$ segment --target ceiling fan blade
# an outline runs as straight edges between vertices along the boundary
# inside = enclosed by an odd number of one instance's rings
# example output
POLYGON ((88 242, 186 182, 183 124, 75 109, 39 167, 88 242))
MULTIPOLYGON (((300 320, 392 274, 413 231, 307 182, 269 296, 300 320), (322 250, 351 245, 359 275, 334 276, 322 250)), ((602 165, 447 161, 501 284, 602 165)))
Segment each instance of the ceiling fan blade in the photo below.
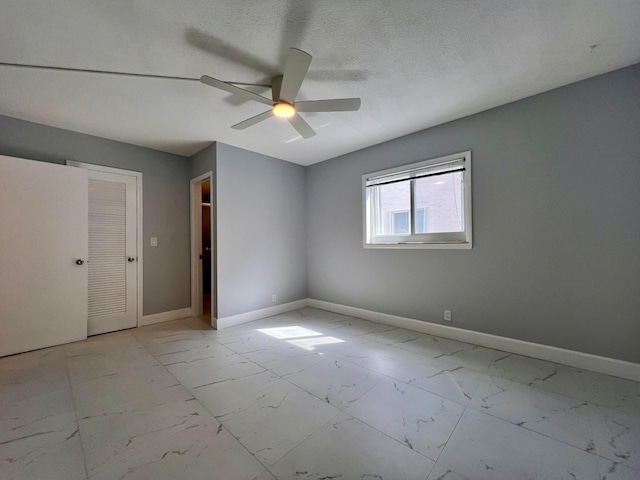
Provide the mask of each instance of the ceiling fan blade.
POLYGON ((241 122, 230 127, 237 130, 242 130, 252 126, 273 116, 273 110, 269 110, 241 122))
POLYGON ((294 48, 290 48, 286 59, 285 64, 280 92, 280 99, 291 104, 293 104, 303 81, 309 68, 312 58, 309 54, 301 50, 294 48))
POLYGON ((245 98, 245 99, 257 101, 266 105, 273 106, 275 102, 272 100, 247 90, 237 87, 236 86, 208 76, 204 74, 200 79, 201 82, 205 84, 228 92, 245 98))
POLYGON ((307 139, 313 137, 316 133, 309 124, 296 113, 292 117, 288 118, 289 123, 294 127, 303 138, 307 139))
POLYGON ((358 111, 361 105, 361 98, 350 98, 346 99, 333 99, 325 100, 307 101, 295 102, 295 109, 300 112, 326 112, 349 111, 358 111))

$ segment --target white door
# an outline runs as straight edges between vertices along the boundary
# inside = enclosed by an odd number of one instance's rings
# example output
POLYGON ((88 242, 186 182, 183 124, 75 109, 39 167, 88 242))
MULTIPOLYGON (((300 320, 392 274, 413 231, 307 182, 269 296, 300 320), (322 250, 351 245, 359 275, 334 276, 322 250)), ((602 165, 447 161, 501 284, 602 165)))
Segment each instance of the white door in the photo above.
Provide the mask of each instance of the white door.
POLYGON ((0 156, 0 356, 12 354, 85 339, 87 335, 87 203, 87 172, 65 166, 0 156))
POLYGON ((137 204, 136 177, 92 170, 88 170, 89 181, 88 190, 88 334, 92 335, 129 328, 137 326, 137 264, 138 260, 137 245, 137 204))

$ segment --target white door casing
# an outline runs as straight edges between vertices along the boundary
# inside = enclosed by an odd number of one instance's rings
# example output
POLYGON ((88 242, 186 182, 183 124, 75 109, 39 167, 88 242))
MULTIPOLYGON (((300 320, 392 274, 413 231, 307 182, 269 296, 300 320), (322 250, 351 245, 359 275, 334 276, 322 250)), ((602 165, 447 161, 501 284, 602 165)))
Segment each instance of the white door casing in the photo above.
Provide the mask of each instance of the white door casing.
POLYGON ((8 355, 85 339, 87 335, 87 249, 88 226, 87 221, 87 171, 43 162, 0 156, 0 356, 8 355), (78 266, 77 260, 84 262, 78 266))
MULTIPOLYGON (((91 181, 113 181, 127 184, 127 214, 127 244, 125 248, 126 275, 126 314, 103 315, 101 319, 99 309, 91 307, 93 302, 89 301, 89 308, 95 315, 89 314, 89 335, 93 335, 137 326, 142 318, 143 311, 142 292, 143 267, 142 220, 143 213, 142 204, 142 173, 138 172, 88 163, 67 160, 67 165, 88 170, 91 181), (130 257, 136 259, 132 262, 126 261, 130 257), (131 185, 134 179, 135 190, 131 185), (134 297, 136 303, 132 303, 134 297)), ((122 264, 115 269, 122 268, 122 264)))

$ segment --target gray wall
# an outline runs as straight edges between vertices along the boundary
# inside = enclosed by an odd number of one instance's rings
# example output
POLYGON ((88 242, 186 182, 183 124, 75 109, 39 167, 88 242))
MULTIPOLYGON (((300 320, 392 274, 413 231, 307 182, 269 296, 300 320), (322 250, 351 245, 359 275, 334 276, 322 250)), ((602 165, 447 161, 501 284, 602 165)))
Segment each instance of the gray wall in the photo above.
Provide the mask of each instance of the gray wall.
MULTIPOLYGON (((217 147, 215 141, 213 143, 196 154, 191 157, 189 161, 190 171, 190 180, 212 170, 215 178, 216 160, 216 151, 217 147)), ((216 197, 212 194, 212 198, 216 197)))
POLYGON ((217 142, 216 165, 217 203, 217 262, 218 318, 272 306, 271 295, 276 294, 278 304, 306 298, 307 288, 305 208, 305 167, 223 144, 217 142))
POLYGON ((144 216, 143 222, 144 248, 144 315, 190 307, 189 216, 189 160, 183 157, 83 134, 24 121, 0 115, 0 154, 4 155, 62 164, 71 160, 143 172, 143 194, 144 216), (149 247, 151 236, 158 237, 158 247, 149 247))
POLYGON ((190 159, 64 130, 0 116, 0 154, 63 164, 67 159, 140 171, 144 173, 144 315, 188 307, 190 303, 189 246, 189 179, 213 169, 217 192, 218 318, 271 306, 271 294, 276 293, 280 304, 308 297, 439 323, 445 308, 453 310, 453 326, 633 361, 640 362, 640 216, 636 213, 640 198, 640 65, 636 65, 306 168, 222 144, 214 144, 190 159), (469 149, 473 151, 474 248, 470 250, 366 250, 362 248, 361 174, 469 149), (148 247, 151 235, 159 238, 158 248, 148 247))
POLYGON ((309 167, 307 171, 307 207, 309 297, 442 324, 444 308, 453 310, 452 326, 632 361, 640 362, 640 157, 640 65, 613 72, 309 167), (365 250, 362 246, 361 174, 466 150, 473 150, 473 212, 474 246, 472 250, 365 250))

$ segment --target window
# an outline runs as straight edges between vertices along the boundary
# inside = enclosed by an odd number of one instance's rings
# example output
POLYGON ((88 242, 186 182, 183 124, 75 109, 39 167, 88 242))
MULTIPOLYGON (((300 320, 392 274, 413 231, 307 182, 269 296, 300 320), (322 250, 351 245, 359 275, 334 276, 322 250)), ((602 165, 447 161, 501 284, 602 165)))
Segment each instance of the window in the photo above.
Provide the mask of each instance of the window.
POLYGON ((373 248, 472 248, 471 183, 471 151, 458 154, 439 158, 369 174, 363 175, 364 239, 364 247, 373 248))

